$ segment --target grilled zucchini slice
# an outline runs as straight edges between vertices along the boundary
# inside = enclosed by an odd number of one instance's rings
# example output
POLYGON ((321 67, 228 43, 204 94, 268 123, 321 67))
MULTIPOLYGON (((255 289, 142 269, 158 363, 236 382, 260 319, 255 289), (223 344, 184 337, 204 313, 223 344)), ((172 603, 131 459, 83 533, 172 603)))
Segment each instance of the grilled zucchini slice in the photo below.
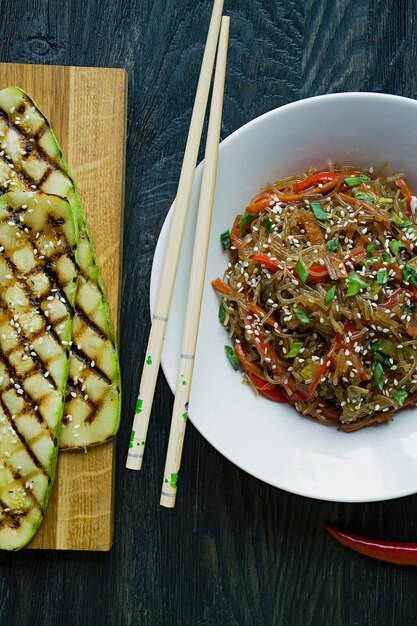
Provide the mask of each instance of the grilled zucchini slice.
POLYGON ((10 192, 0 196, 0 549, 18 550, 30 541, 42 521, 49 499, 54 479, 69 364, 69 352, 78 274, 74 253, 77 243, 77 224, 69 202, 59 197, 40 193, 10 192))
POLYGON ((105 441, 116 434, 120 422, 121 400, 121 377, 117 349, 106 296, 101 275, 80 200, 57 140, 46 119, 33 101, 18 87, 10 87, 0 91, 0 194, 2 189, 39 190, 68 198, 78 222, 79 235, 78 248, 78 262, 80 270, 79 285, 76 301, 67 395, 60 444, 60 449, 80 448, 105 441))

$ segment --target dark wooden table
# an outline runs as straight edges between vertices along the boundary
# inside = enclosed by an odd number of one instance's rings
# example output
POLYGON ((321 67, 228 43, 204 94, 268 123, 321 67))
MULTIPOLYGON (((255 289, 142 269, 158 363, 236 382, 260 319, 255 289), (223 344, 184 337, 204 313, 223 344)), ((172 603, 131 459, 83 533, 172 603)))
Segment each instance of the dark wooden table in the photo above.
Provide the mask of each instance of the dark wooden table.
MULTIPOLYGON (((289 494, 259 482, 224 459, 188 424, 179 497, 174 512, 159 507, 159 493, 173 397, 162 375, 159 381, 144 470, 140 475, 124 468, 138 378, 138 366, 143 358, 149 323, 149 280, 154 249, 165 215, 174 198, 210 12, 210 0, 1 0, 0 61, 126 67, 129 75, 129 90, 121 350, 124 381, 124 412, 118 443, 115 533, 114 547, 109 554, 27 551, 0 555, 0 624, 11 626, 101 625, 186 626, 408 625, 417 623, 417 571, 367 560, 338 546, 322 529, 326 519, 353 531, 398 540, 417 540, 417 497, 382 503, 349 505, 316 501, 289 494)), ((338 91, 381 91, 417 98, 416 1, 410 0, 225 0, 227 12, 231 17, 231 35, 222 138, 249 120, 273 108, 307 96, 338 91)))

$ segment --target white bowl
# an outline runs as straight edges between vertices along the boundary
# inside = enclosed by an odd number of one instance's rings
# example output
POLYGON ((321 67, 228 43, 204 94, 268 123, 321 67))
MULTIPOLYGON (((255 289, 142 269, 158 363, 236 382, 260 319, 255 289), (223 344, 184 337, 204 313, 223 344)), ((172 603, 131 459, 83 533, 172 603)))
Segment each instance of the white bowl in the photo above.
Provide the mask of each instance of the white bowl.
MULTIPOLYGON (((225 356, 223 346, 229 342, 226 333, 217 318, 219 299, 210 285, 212 279, 223 274, 228 258, 220 247, 219 234, 230 227, 236 214, 241 212, 260 187, 280 177, 306 170, 312 162, 318 167, 325 166, 328 159, 345 164, 377 167, 386 161, 389 170, 404 172, 411 186, 417 190, 417 102, 392 95, 365 93, 345 93, 311 98, 276 109, 252 121, 228 137, 220 146, 216 191, 196 359, 189 412, 192 422, 213 446, 242 469, 270 484, 294 493, 321 499, 350 502, 385 500, 417 492, 417 409, 407 409, 397 414, 393 422, 347 434, 300 416, 292 407, 275 403, 254 395, 248 387, 241 385, 241 374, 234 371, 225 356)), ((201 163, 197 168, 162 359, 165 374, 171 389, 175 387, 195 223, 202 169, 201 163)), ((154 305, 170 220, 168 217, 163 227, 154 258, 151 283, 151 309, 154 305)))

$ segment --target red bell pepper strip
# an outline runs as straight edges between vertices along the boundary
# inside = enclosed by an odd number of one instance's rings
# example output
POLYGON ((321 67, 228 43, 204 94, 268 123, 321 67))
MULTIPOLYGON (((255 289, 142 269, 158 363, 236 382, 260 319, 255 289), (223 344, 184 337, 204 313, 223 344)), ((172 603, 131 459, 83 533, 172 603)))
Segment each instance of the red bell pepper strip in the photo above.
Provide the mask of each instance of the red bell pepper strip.
POLYGON ((259 393, 268 399, 279 403, 283 403, 287 402, 287 398, 283 391, 279 386, 268 382, 261 379, 257 377, 253 374, 249 373, 249 377, 259 393))
POLYGON ((264 265, 268 270, 274 273, 281 269, 277 262, 273 260, 268 256, 263 254, 254 254, 256 255, 251 255, 251 259, 257 263, 264 265))
POLYGON ((231 240, 232 244, 233 245, 238 249, 242 246, 242 242, 238 235, 239 231, 240 231, 239 222, 242 216, 238 214, 235 218, 230 235, 231 240))
MULTIPOLYGON (((294 193, 298 193, 307 189, 311 187, 315 187, 321 184, 327 183, 333 181, 337 178, 341 177, 340 173, 329 172, 323 171, 324 172, 319 172, 309 176, 301 182, 295 183, 292 186, 294 193)), ((350 174, 346 174, 347 177, 350 174)))
POLYGON ((269 190, 271 191, 266 191, 259 196, 249 204, 246 208, 245 212, 248 213, 257 215, 267 208, 274 199, 275 194, 276 195, 274 190, 269 190))
POLYGON ((327 530, 340 544, 368 557, 396 564, 404 565, 417 566, 417 543, 406 543, 382 541, 368 538, 342 531, 330 524, 324 524, 327 530))

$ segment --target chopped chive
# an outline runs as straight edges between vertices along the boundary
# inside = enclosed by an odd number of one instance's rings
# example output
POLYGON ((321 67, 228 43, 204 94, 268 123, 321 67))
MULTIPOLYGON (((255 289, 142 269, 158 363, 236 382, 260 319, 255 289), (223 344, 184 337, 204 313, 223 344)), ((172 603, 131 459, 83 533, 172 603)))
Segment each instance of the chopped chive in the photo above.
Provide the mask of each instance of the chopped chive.
POLYGON ((417 276, 415 271, 413 267, 407 264, 405 264, 402 270, 402 274, 404 282, 410 282, 415 286, 416 283, 417 285, 417 276))
POLYGON ((227 346, 224 346, 225 352, 232 366, 235 370, 239 370, 239 362, 236 354, 233 348, 229 346, 225 345, 227 346))
POLYGON ((400 224, 399 225, 400 228, 403 229, 407 228, 412 225, 413 225, 413 222, 411 221, 405 221, 400 224))
POLYGON ((375 352, 381 349, 381 346, 379 342, 377 341, 370 345, 370 349, 375 352))
POLYGON ((371 255, 375 252, 376 248, 376 246, 374 245, 368 245, 366 248, 366 252, 370 255, 371 255))
POLYGON ((326 292, 325 299, 325 303, 327 304, 331 302, 334 298, 336 289, 336 285, 334 285, 326 292))
POLYGON ((298 308, 294 308, 293 311, 297 318, 301 323, 306 324, 310 323, 310 320, 306 314, 303 309, 298 308))
POLYGON ((303 283, 306 283, 308 276, 309 273, 302 260, 300 258, 297 263, 295 267, 295 269, 300 279, 303 283))
POLYGON ((396 240, 398 239, 394 239, 390 241, 389 246, 390 249, 393 255, 397 255, 400 249, 401 248, 405 247, 405 244, 403 242, 396 240))
POLYGON ((312 209, 315 216, 317 220, 324 221, 328 221, 328 215, 323 211, 321 203, 316 201, 311 201, 310 204, 310 208, 312 209))
POLYGON ((291 342, 291 346, 289 351, 285 356, 285 358, 294 358, 298 355, 304 344, 301 342, 293 341, 295 342, 291 342))
POLYGON ((250 224, 251 222, 255 220, 257 216, 253 214, 247 213, 239 220, 238 225, 241 226, 246 226, 250 224))
POLYGON ((222 302, 219 307, 218 316, 219 321, 223 324, 225 320, 226 316, 225 308, 224 307, 222 302))
POLYGON ((388 282, 389 278, 387 269, 385 268, 381 268, 377 273, 377 283, 380 285, 382 285, 388 282))
POLYGON ((227 230, 220 234, 220 238, 221 244, 224 250, 229 249, 231 246, 230 230, 228 228, 227 230))
POLYGON ((376 352, 374 356, 376 361, 377 361, 384 364, 385 365, 389 366, 393 365, 394 362, 392 358, 381 354, 377 352, 376 352))
POLYGON ((336 252, 337 251, 339 246, 339 242, 337 238, 330 239, 332 240, 327 241, 327 245, 328 249, 332 252, 336 252))
POLYGON ((391 263, 392 259, 392 258, 388 252, 384 250, 382 253, 382 259, 384 262, 391 263))
POLYGON ((347 298, 358 294, 362 288, 370 287, 368 283, 361 279, 359 275, 355 273, 352 273, 348 275, 347 281, 348 283, 347 298))
POLYGON ((393 396, 396 402, 401 406, 403 406, 404 402, 408 396, 408 393, 403 389, 399 389, 394 392, 393 396))
POLYGON ((373 201, 372 197, 368 194, 364 192, 360 191, 356 191, 358 192, 354 192, 354 197, 358 199, 372 203, 373 201))
POLYGON ((363 181, 360 178, 356 177, 349 177, 344 179, 345 183, 350 187, 356 186, 357 185, 361 185, 363 181))
POLYGON ((268 232, 272 232, 273 225, 271 219, 267 216, 265 219, 266 229, 267 227, 268 232))
POLYGON ((374 374, 373 372, 374 379, 378 388, 382 391, 383 388, 386 380, 385 378, 384 371, 382 365, 378 362, 375 367, 374 370, 374 374))
POLYGON ((371 178, 364 174, 360 174, 359 177, 359 179, 363 182, 368 182, 372 179, 371 178))

